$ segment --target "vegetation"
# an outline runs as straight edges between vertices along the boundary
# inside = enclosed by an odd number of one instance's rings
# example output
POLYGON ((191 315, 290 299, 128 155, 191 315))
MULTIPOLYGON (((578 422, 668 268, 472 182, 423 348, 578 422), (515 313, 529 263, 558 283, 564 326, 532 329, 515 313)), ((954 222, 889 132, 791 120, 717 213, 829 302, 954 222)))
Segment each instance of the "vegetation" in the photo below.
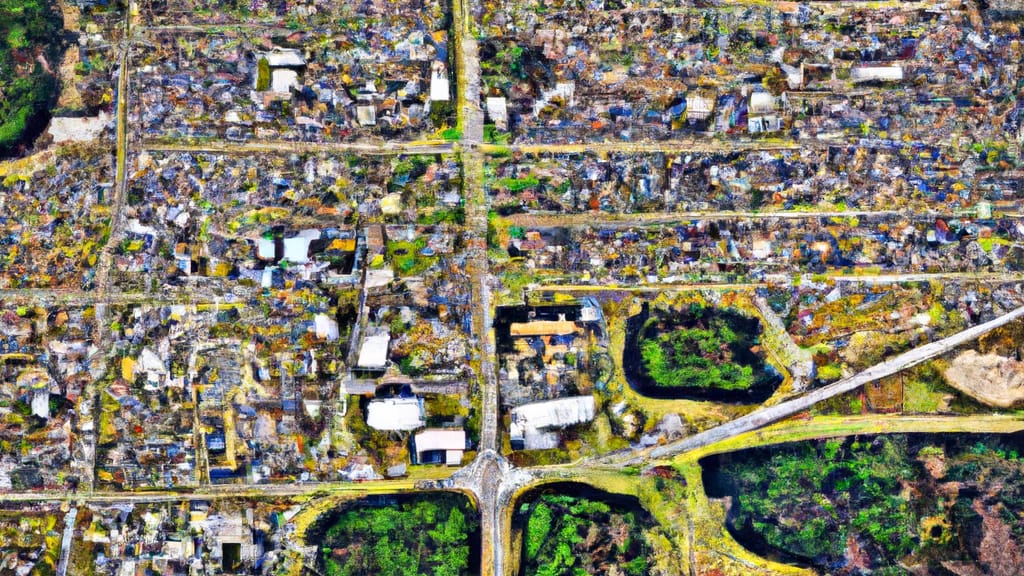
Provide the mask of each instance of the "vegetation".
POLYGON ((525 526, 522 563, 528 576, 553 576, 565 574, 622 574, 637 576, 649 573, 644 532, 652 527, 652 522, 643 513, 585 497, 562 494, 544 494, 532 503, 524 503, 519 510, 520 520, 525 519, 525 526))
POLYGON ((734 498, 728 517, 728 528, 744 543, 760 553, 776 553, 835 574, 884 573, 912 568, 915 573, 929 573, 948 562, 978 567, 962 573, 1006 573, 1007 567, 1024 561, 1024 554, 1018 545, 997 544, 1004 534, 1019 542, 1024 533, 1024 469, 1012 438, 965 436, 920 437, 895 435, 875 438, 806 442, 733 454, 708 472, 708 489, 734 498))
POLYGON ((465 497, 452 494, 443 494, 403 499, 402 503, 376 507, 353 507, 342 512, 327 530, 323 540, 322 553, 326 576, 352 576, 356 575, 403 576, 427 575, 436 576, 456 576, 470 573, 476 568, 470 565, 470 537, 477 529, 476 514, 465 497))
POLYGON ((425 272, 436 262, 437 257, 430 253, 425 253, 427 246, 427 240, 424 236, 411 241, 394 241, 388 243, 388 256, 398 276, 413 276, 425 272))
POLYGON ((4 94, 0 101, 0 154, 8 154, 27 137, 31 128, 41 126, 55 99, 58 84, 54 75, 46 70, 46 66, 57 67, 62 42, 54 40, 60 37, 62 22, 60 16, 46 0, 0 0, 0 94, 4 94))
POLYGON ((658 387, 680 387, 687 386, 728 390, 747 390, 759 382, 759 377, 755 375, 755 368, 761 368, 764 364, 751 350, 757 343, 757 333, 748 326, 753 320, 733 311, 723 311, 699 304, 693 304, 673 319, 650 318, 640 333, 640 351, 644 369, 658 387))
MULTIPOLYGON (((41 576, 50 576, 56 574, 56 568, 59 560, 62 524, 57 513, 40 514, 5 511, 0 514, 0 551, 5 559, 11 556, 26 558, 32 558, 31 574, 41 576)), ((15 573, 11 570, 2 573, 15 573)))
POLYGON ((264 57, 261 57, 258 62, 257 75, 256 90, 262 92, 270 89, 271 84, 271 71, 268 59, 264 57))

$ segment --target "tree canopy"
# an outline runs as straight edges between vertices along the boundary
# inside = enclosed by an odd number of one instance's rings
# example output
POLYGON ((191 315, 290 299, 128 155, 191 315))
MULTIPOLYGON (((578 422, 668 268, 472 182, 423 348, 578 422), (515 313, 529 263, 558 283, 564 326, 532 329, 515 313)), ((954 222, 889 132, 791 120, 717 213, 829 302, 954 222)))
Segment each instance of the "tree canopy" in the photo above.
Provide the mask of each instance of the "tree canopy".
POLYGON ((470 573, 470 536, 477 528, 476 516, 463 496, 443 495, 410 500, 395 506, 353 508, 343 512, 326 533, 322 549, 327 576, 373 575, 378 576, 460 576, 470 573))
POLYGON ((750 350, 757 342, 757 333, 747 327, 737 324, 757 321, 697 304, 680 313, 680 317, 665 321, 653 317, 641 332, 640 349, 644 369, 656 385, 664 387, 685 387, 716 388, 726 390, 746 390, 756 384, 755 369, 764 364, 750 350))
POLYGON ((22 140, 33 126, 39 126, 44 123, 57 91, 58 83, 54 75, 46 70, 46 66, 57 67, 61 49, 60 35, 62 30, 62 19, 53 6, 45 0, 0 0, 0 96, 0 154, 9 154, 22 140))

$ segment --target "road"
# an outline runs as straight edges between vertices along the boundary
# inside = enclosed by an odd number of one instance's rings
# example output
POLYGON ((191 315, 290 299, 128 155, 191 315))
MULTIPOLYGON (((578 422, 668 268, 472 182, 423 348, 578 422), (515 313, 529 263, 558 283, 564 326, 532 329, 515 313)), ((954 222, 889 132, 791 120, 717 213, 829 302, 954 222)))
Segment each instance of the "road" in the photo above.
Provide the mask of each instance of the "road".
POLYGON ((106 312, 110 303, 110 273, 113 266, 114 252, 123 234, 125 203, 127 192, 128 124, 128 112, 131 39, 132 32, 130 11, 125 11, 123 27, 123 36, 119 48, 119 66, 116 101, 115 181, 110 210, 111 215, 110 234, 107 243, 101 248, 94 278, 94 291, 72 291, 66 295, 71 299, 62 301, 81 305, 94 304, 95 324, 96 328, 93 344, 98 351, 90 360, 90 370, 92 377, 82 391, 82 398, 76 418, 79 432, 76 436, 77 450, 85 464, 74 470, 80 477, 79 486, 84 490, 91 491, 94 487, 96 463, 96 426, 100 392, 97 383, 106 370, 107 361, 106 354, 112 350, 106 312))
MULTIPOLYGON (((614 214, 604 212, 571 214, 543 214, 525 213, 511 215, 505 218, 511 225, 533 228, 556 227, 581 227, 598 226, 608 228, 624 228, 662 224, 668 224, 696 220, 765 219, 804 219, 823 218, 912 216, 906 211, 889 210, 877 211, 852 210, 848 211, 822 210, 790 211, 697 211, 614 214)), ((916 213, 913 218, 929 219, 935 217, 938 213, 916 213)))
POLYGON ((59 559, 56 569, 56 576, 66 576, 70 555, 76 520, 78 512, 77 508, 72 507, 65 515, 64 522, 59 559))
MULTIPOLYGON (((597 155, 615 153, 665 153, 674 154, 697 153, 714 153, 750 150, 761 151, 795 150, 803 147, 804 142, 738 141, 729 141, 694 138, 685 140, 670 140, 655 142, 611 142, 556 144, 523 144, 507 146, 487 144, 480 146, 481 153, 504 155, 511 153, 558 155, 563 154, 593 154, 597 155)), ((806 144, 815 147, 827 147, 830 143, 814 141, 806 144)))
POLYGON ((882 434, 935 433, 1009 434, 1024 430, 1024 418, 1013 415, 1000 414, 960 416, 916 415, 887 415, 871 414, 854 416, 818 416, 808 419, 793 418, 773 424, 761 429, 737 435, 725 440, 707 445, 684 454, 687 459, 694 460, 716 454, 792 442, 857 435, 882 434))
POLYGON ((457 151, 459 145, 444 141, 366 143, 312 142, 266 140, 247 142, 228 142, 220 140, 196 141, 165 139, 155 140, 147 139, 142 142, 141 149, 150 152, 202 152, 226 154, 249 154, 294 152, 298 153, 315 152, 326 152, 377 155, 418 154, 448 154, 457 151))
POLYGON ((487 250, 488 202, 484 184, 484 156, 478 151, 484 137, 483 125, 484 117, 480 104, 480 67, 477 42, 472 30, 472 0, 457 0, 453 5, 454 36, 457 53, 457 105, 462 136, 463 186, 468 241, 467 254, 467 270, 471 278, 473 307, 471 323, 482 412, 478 459, 459 476, 459 485, 475 494, 481 517, 481 576, 501 576, 505 574, 505 547, 507 531, 502 521, 504 509, 502 496, 508 485, 511 466, 500 454, 499 430, 499 386, 497 375, 495 342, 492 327, 492 300, 487 250))

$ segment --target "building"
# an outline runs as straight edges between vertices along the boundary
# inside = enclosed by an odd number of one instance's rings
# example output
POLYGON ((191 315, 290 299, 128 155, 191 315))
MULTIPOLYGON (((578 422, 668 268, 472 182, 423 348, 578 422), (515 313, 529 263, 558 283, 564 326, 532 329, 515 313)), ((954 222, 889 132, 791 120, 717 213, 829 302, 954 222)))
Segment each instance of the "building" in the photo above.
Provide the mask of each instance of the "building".
POLYGON ((386 331, 382 331, 375 334, 365 336, 360 349, 357 365, 358 369, 371 370, 378 370, 382 371, 386 368, 387 360, 388 348, 390 341, 390 334, 386 331))
POLYGON ((464 430, 446 429, 429 429, 415 435, 413 441, 413 449, 416 464, 444 464, 450 466, 460 466, 466 446, 466 434, 464 430))
POLYGON ((510 439, 513 449, 549 449, 558 447, 560 438, 556 430, 590 421, 595 417, 596 407, 594 397, 590 395, 562 398, 518 406, 511 411, 510 439))
POLYGON ((534 320, 534 321, 523 323, 512 323, 510 327, 510 336, 515 337, 540 336, 562 336, 574 334, 579 330, 575 322, 566 320, 534 320))
POLYGON ((423 399, 412 397, 414 398, 399 398, 377 399, 370 402, 367 409, 367 425, 377 430, 396 431, 409 431, 425 426, 423 399))
POLYGON ((704 121, 710 119, 715 107, 715 95, 699 91, 688 93, 686 97, 686 115, 688 120, 695 121, 704 121))
POLYGON ((897 65, 891 65, 887 66, 869 66, 855 67, 850 69, 851 78, 854 83, 869 82, 895 82, 902 81, 904 76, 902 67, 897 65))

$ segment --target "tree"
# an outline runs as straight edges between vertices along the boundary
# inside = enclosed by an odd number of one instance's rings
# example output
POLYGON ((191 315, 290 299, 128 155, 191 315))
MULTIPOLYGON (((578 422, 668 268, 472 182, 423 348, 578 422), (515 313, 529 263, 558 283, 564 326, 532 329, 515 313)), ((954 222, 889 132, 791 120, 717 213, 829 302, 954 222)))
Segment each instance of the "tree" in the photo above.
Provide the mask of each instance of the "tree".
POLYGON ((35 49, 42 49, 42 54, 49 62, 57 62, 63 47, 62 42, 53 40, 60 37, 62 22, 59 15, 50 4, 42 0, 0 0, 0 92, 4 95, 0 102, 0 153, 6 153, 19 144, 27 136, 31 136, 44 125, 49 108, 53 103, 57 92, 56 79, 37 62, 30 72, 19 74, 12 58, 19 53, 24 57, 31 57, 35 49))
POLYGON ((258 62, 257 69, 256 91, 264 91, 269 90, 271 83, 271 71, 269 63, 266 57, 261 57, 258 62))

